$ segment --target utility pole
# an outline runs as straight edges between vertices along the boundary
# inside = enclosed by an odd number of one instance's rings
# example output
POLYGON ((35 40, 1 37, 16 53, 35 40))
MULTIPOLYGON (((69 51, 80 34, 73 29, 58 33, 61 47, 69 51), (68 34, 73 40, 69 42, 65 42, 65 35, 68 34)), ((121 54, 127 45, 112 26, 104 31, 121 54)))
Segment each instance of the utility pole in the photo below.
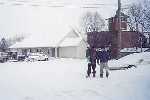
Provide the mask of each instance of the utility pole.
POLYGON ((140 37, 140 43, 141 53, 143 51, 142 48, 143 43, 143 39, 144 38, 140 37))
POLYGON ((118 44, 118 57, 120 57, 120 52, 122 45, 121 46, 122 42, 122 39, 121 36, 122 38, 121 33, 121 0, 118 0, 118 25, 119 23, 118 28, 118 36, 117 34, 118 38, 117 36, 118 40, 117 38, 118 42, 117 40, 118 44))

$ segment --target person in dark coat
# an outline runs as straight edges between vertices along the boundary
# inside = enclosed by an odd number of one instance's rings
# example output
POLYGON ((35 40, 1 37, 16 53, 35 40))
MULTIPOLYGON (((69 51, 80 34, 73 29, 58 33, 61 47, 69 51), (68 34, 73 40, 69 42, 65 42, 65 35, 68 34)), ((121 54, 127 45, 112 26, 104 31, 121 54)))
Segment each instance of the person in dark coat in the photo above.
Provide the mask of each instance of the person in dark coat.
POLYGON ((108 79, 109 73, 108 61, 110 58, 110 54, 108 50, 105 49, 107 48, 102 48, 102 49, 97 51, 97 62, 99 66, 100 64, 100 77, 103 78, 103 69, 106 69, 106 76, 108 79))
POLYGON ((86 52, 86 56, 88 61, 88 68, 87 73, 87 77, 90 77, 90 74, 93 73, 93 77, 95 77, 96 71, 95 72, 96 66, 96 51, 94 47, 90 48, 91 47, 88 47, 86 52), (93 71, 93 72, 92 73, 92 71, 93 71))

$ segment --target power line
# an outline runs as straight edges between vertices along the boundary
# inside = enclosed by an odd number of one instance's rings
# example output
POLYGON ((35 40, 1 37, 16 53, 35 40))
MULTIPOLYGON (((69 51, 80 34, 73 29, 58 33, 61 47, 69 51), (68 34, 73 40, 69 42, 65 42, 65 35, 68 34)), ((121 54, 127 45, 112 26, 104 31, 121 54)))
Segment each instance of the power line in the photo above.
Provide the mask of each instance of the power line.
POLYGON ((14 0, 10 2, 4 2, 0 1, 0 5, 6 5, 13 6, 28 5, 36 7, 39 6, 55 7, 66 7, 71 5, 75 7, 86 8, 99 8, 103 6, 116 6, 116 4, 111 4, 97 3, 90 3, 86 2, 88 3, 85 2, 78 5, 79 4, 68 3, 62 2, 64 3, 58 2, 53 2, 47 1, 47 2, 33 1, 18 0, 14 0))

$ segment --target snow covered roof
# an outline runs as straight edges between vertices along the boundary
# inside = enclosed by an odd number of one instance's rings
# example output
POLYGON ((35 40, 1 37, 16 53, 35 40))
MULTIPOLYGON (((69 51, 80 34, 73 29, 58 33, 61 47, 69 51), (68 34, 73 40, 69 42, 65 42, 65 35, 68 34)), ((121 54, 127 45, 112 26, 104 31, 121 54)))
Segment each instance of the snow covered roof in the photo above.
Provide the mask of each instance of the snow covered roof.
POLYGON ((79 38, 75 38, 67 37, 69 38, 65 38, 64 41, 63 41, 58 45, 61 47, 74 46, 79 46, 77 45, 81 42, 82 38, 78 37, 79 38))
POLYGON ((64 37, 70 32, 70 28, 66 26, 62 25, 60 27, 59 23, 57 26, 61 28, 59 29, 55 27, 49 29, 52 31, 48 33, 38 34, 33 34, 24 39, 23 41, 19 42, 18 42, 10 47, 11 48, 28 48, 43 47, 57 47, 59 42, 60 42, 60 40, 64 37))

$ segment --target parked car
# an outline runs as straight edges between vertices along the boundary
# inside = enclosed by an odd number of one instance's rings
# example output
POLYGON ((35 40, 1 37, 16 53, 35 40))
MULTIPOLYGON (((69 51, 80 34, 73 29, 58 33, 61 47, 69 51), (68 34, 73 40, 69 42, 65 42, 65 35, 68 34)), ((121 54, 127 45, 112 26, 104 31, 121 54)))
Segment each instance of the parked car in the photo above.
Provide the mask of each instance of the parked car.
POLYGON ((9 60, 17 60, 17 55, 18 55, 17 51, 11 51, 7 52, 8 54, 9 60))
POLYGON ((24 61, 25 59, 25 55, 17 55, 17 60, 20 61, 24 61))
POLYGON ((0 52, 0 62, 3 63, 7 61, 8 59, 8 53, 4 52, 0 52))
POLYGON ((27 59, 26 57, 25 61, 48 61, 48 56, 42 53, 29 53, 27 59))

